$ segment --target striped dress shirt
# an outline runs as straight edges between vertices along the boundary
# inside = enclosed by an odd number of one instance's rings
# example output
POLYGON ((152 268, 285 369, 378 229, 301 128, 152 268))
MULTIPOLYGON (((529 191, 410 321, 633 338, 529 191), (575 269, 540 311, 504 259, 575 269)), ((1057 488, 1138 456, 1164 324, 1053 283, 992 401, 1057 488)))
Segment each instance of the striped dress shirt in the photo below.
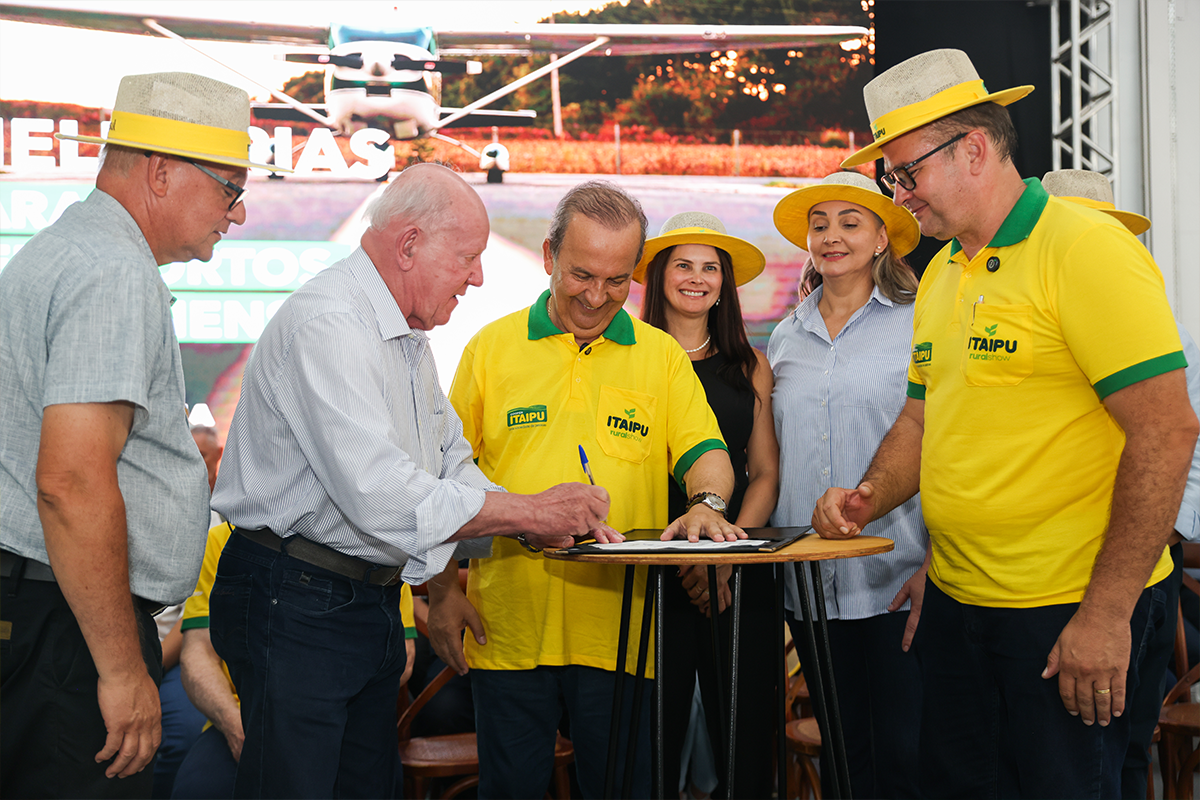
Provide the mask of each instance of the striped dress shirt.
MULTIPOLYGON (((879 445, 905 405, 914 305, 893 304, 876 287, 867 303, 854 314, 834 339, 830 338, 818 306, 824 287, 819 287, 771 333, 767 354, 774 373, 773 409, 780 450, 780 497, 771 522, 778 527, 810 525, 815 502, 831 487, 856 487, 879 445)), ((882 614, 902 585, 923 564, 928 540, 917 495, 884 517, 867 525, 864 533, 894 539, 894 551, 867 557, 820 562, 828 619, 862 619, 882 614)), ((787 607, 799 616, 799 598, 795 572, 785 569, 787 607)))
POLYGON ((500 490, 475 466, 459 420, 440 388, 426 333, 412 330, 367 254, 361 249, 315 276, 285 301, 265 329, 246 366, 239 402, 233 420, 211 505, 237 527, 270 528, 280 536, 298 535, 379 565, 405 564, 404 581, 421 584, 442 570, 451 558, 487 557, 491 539, 446 544, 446 539, 481 511, 486 491, 500 490))

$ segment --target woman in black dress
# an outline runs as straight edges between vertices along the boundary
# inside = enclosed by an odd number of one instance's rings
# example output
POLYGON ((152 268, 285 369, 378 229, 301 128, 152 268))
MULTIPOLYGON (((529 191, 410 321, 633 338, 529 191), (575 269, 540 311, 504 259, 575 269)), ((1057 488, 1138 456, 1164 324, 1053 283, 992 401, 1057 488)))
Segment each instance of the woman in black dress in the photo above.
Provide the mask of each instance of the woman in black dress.
MULTIPOLYGON (((669 218, 655 238, 649 239, 633 279, 645 285, 641 319, 671 334, 690 357, 718 421, 735 470, 735 490, 728 502, 728 519, 743 528, 766 526, 778 495, 778 452, 771 407, 773 376, 765 355, 749 346, 736 287, 760 275, 766 263, 762 251, 748 242, 726 234, 720 219, 702 212, 685 212, 669 218)), ((718 587, 708 587, 707 567, 699 566, 668 572, 664 610, 664 784, 671 788, 680 772, 681 753, 697 674, 720 781, 713 796, 761 798, 773 793, 772 736, 774 731, 775 683, 772 576, 771 564, 743 567, 741 633, 734 791, 726 793, 724 776, 727 758, 719 693, 729 688, 717 686, 709 617, 715 610, 725 649, 720 673, 729 680, 730 589, 728 568, 718 569, 718 587)), ((670 520, 682 515, 687 499, 683 491, 670 481, 670 520)))

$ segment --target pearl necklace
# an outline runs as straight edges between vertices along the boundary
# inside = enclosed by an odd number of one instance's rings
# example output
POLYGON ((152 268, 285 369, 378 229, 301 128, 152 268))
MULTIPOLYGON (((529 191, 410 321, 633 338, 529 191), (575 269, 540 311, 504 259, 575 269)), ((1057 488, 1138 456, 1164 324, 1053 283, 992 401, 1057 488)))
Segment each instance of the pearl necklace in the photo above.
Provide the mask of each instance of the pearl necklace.
POLYGON ((709 335, 701 345, 695 348, 691 349, 685 349, 684 352, 688 354, 697 353, 695 352, 701 351, 708 347, 711 340, 711 332, 709 335))

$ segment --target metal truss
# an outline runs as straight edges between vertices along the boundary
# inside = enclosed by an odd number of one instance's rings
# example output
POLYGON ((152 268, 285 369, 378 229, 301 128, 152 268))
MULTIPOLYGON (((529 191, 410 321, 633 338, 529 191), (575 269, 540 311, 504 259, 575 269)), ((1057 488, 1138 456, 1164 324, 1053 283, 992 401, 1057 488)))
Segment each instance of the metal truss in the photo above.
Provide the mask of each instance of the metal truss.
POLYGON ((1055 0, 1051 5, 1053 168, 1087 169, 1103 173, 1113 179, 1119 175, 1119 145, 1116 23, 1115 0, 1055 0))

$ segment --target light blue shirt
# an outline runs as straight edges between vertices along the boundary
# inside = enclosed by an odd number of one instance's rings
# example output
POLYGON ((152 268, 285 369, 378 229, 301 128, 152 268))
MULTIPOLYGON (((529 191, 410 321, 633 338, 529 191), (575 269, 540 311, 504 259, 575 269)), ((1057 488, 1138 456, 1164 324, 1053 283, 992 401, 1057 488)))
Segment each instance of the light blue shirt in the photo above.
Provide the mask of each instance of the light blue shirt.
MULTIPOLYGON (((876 288, 867 303, 856 312, 832 340, 818 306, 824 287, 819 287, 771 333, 767 354, 776 379, 772 397, 777 438, 780 446, 780 494, 771 523, 776 526, 809 526, 816 502, 829 487, 857 487, 882 438, 888 433, 905 403, 912 334, 913 304, 894 304, 876 288)), ((917 495, 884 517, 869 524, 863 533, 893 539, 896 547, 892 552, 867 557, 820 562, 828 619, 862 619, 882 614, 901 587, 923 564, 928 540, 917 495)), ((788 608, 798 615, 799 597, 794 570, 784 570, 788 608)))
POLYGON ((498 490, 475 465, 459 419, 441 390, 425 332, 412 330, 368 256, 361 248, 317 275, 289 297, 267 325, 248 362, 211 505, 237 527, 270 528, 280 536, 298 535, 379 565, 406 564, 402 577, 416 585, 438 574, 452 558, 487 557, 491 539, 446 544, 446 540, 481 510, 487 490, 498 490))
POLYGON ((156 261, 137 223, 118 201, 98 188, 25 244, 0 274, 0 503, 0 543, 6 550, 49 564, 37 503, 36 469, 44 408, 52 405, 127 402, 135 407, 133 425, 117 463, 118 480, 125 507, 131 592, 141 597, 168 605, 183 601, 194 590, 204 552, 209 513, 207 471, 188 428, 181 356, 170 313, 171 296, 161 278, 156 261))
MULTIPOLYGON (((1200 541, 1200 441, 1194 451, 1181 506, 1174 528, 1187 541, 1196 542, 1200 541)), ((1200 417, 1200 349, 1182 324, 1177 323, 1183 349, 1188 365, 1185 371, 1190 402, 1196 414, 1200 417)))

